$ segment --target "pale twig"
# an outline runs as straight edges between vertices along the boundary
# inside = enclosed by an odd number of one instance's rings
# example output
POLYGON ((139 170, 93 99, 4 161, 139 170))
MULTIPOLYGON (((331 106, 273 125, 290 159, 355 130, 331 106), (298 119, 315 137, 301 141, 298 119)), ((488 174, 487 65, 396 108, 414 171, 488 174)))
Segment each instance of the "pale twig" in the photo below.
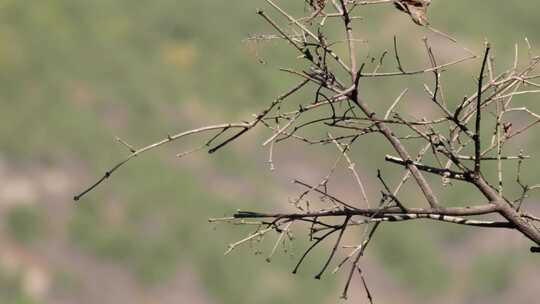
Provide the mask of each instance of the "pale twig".
POLYGON ((390 116, 390 115, 394 109, 403 97, 408 91, 408 87, 407 89, 406 87, 394 101, 390 107, 388 109, 384 117, 384 120, 388 119, 390 116))
POLYGON ((271 262, 271 259, 272 257, 275 253, 277 249, 277 248, 282 241, 284 237, 284 235, 290 231, 289 229, 293 222, 290 222, 283 228, 275 244, 270 253, 266 259, 267 262, 271 262))
MULTIPOLYGON (((396 196, 402 187, 407 181, 410 178, 411 174, 409 170, 407 170, 403 175, 399 183, 396 187, 392 194, 396 196)), ((418 154, 415 160, 416 162, 420 162, 425 154, 429 149, 431 147, 431 143, 428 143, 418 154)))
POLYGON ((207 148, 207 145, 202 145, 198 147, 193 149, 178 153, 177 153, 176 157, 178 158, 182 158, 189 155, 204 149, 207 148))
POLYGON ((357 69, 356 56, 353 31, 351 21, 348 10, 345 4, 344 0, 339 0, 340 5, 341 3, 342 14, 345 30, 347 38, 347 42, 349 54, 350 66, 350 72, 352 81, 354 82, 356 78, 357 69))
POLYGON ((274 227, 272 226, 265 229, 264 229, 252 234, 249 236, 241 240, 236 242, 229 245, 227 250, 225 251, 224 255, 227 255, 238 246, 243 244, 257 237, 263 236, 264 235, 268 232, 274 230, 274 227))
POLYGON ((362 197, 368 208, 370 207, 369 201, 366 192, 365 187, 355 167, 356 164, 351 160, 347 152, 349 148, 348 144, 344 149, 336 140, 330 133, 328 133, 328 137, 332 140, 339 150, 343 155, 347 161, 349 165, 348 168, 352 173, 360 189, 362 197))
POLYGON ((300 113, 299 113, 294 116, 294 117, 290 119, 288 123, 286 124, 276 132, 261 145, 264 146, 265 146, 272 142, 279 136, 287 129, 300 117, 300 113))
POLYGON ((380 73, 362 73, 360 77, 379 77, 402 76, 407 76, 432 72, 436 70, 444 69, 445 68, 474 58, 476 57, 469 56, 462 58, 443 64, 436 67, 426 68, 417 70, 409 71, 390 72, 380 73))
POLYGON ((216 125, 208 126, 191 130, 168 136, 164 139, 139 149, 133 152, 123 160, 119 162, 110 169, 105 172, 104 176, 91 186, 79 194, 74 197, 74 200, 77 201, 83 196, 87 193, 92 190, 100 184, 107 179, 117 170, 132 159, 137 156, 143 153, 161 146, 181 138, 191 135, 203 133, 214 130, 218 130, 234 128, 239 128, 245 130, 249 129, 255 125, 255 121, 250 123, 241 123, 231 124, 231 123, 216 125))
POLYGON ((269 149, 269 154, 267 162, 269 165, 270 171, 271 171, 275 170, 275 166, 273 160, 273 153, 275 144, 275 140, 272 140, 269 149))
POLYGON ((540 90, 528 90, 526 91, 522 91, 510 93, 511 94, 497 96, 493 98, 494 100, 503 99, 518 95, 531 94, 535 94, 540 93, 540 90))
POLYGON ((123 145, 132 153, 133 153, 137 150, 136 149, 125 141, 118 137, 116 137, 116 141, 117 141, 123 145))

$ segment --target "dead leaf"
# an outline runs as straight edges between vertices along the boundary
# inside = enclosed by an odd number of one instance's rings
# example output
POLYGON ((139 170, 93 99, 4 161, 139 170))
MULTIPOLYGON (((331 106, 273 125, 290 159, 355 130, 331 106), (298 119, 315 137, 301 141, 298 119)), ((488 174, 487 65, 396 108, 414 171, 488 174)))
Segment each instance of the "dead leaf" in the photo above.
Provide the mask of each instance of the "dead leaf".
POLYGON ((430 4, 432 0, 394 0, 394 4, 396 8, 406 13, 410 16, 415 24, 423 26, 427 26, 429 23, 427 19, 427 8, 430 4))
POLYGON ((316 10, 320 10, 324 9, 326 0, 311 0, 310 3, 311 6, 316 10))

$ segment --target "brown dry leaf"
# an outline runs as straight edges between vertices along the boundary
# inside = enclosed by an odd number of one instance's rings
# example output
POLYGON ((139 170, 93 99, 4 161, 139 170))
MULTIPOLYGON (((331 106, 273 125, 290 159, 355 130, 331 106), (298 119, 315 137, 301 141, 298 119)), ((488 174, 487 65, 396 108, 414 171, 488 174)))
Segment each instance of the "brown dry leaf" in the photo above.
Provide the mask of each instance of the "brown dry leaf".
POLYGON ((310 3, 311 6, 316 10, 320 10, 324 9, 326 0, 311 0, 310 3))
POLYGON ((429 23, 427 19, 427 8, 430 4, 432 0, 395 0, 394 5, 400 10, 406 13, 410 16, 415 24, 423 26, 427 26, 429 23))

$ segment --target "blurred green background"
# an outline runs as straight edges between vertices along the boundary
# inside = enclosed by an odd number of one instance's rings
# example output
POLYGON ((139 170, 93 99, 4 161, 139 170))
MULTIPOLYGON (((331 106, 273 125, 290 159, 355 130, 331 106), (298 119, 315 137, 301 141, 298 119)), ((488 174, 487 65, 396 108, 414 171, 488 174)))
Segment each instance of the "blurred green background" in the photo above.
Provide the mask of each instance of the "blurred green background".
MULTIPOLYGON (((295 80, 288 75, 282 75, 276 68, 296 64, 294 52, 274 41, 266 43, 244 43, 243 39, 256 33, 271 33, 271 29, 255 13, 256 8, 266 8, 264 1, 159 0, 155 1, 99 0, 87 1, 75 0, 24 1, 1 0, 0 13, 0 303, 336 303, 343 285, 343 275, 328 275, 320 281, 312 279, 328 252, 321 250, 313 255, 298 276, 290 273, 307 242, 299 230, 293 248, 277 254, 270 265, 264 261, 274 239, 264 240, 260 246, 245 246, 227 256, 222 255, 228 245, 251 231, 243 227, 209 224, 206 219, 228 215, 239 209, 267 210, 287 207, 287 198, 298 192, 287 181, 299 175, 316 181, 332 163, 330 150, 276 148, 276 172, 269 172, 265 154, 259 143, 269 132, 256 131, 214 155, 202 153, 178 160, 173 155, 197 144, 196 138, 179 142, 140 157, 114 175, 111 180, 76 204, 70 198, 128 152, 114 140, 117 135, 138 148, 176 131, 232 120, 249 119, 295 80)), ((540 283, 538 257, 529 257, 527 243, 520 236, 423 222, 384 227, 371 248, 363 266, 377 303, 437 303, 506 303, 511 300, 528 304, 540 283)), ((521 55, 526 57, 525 36, 535 46, 540 44, 537 0, 499 1, 434 0, 430 10, 430 21, 436 28, 452 34, 475 52, 481 52, 485 37, 493 43, 500 70, 511 65, 515 42, 520 44, 521 55)), ((371 43, 359 45, 359 59, 392 47, 392 35, 399 37, 405 67, 418 67, 426 62, 420 38, 426 35, 440 42, 439 49, 446 58, 455 58, 453 49, 414 24, 389 4, 357 9, 364 20, 357 23, 357 36, 371 43)), ((365 81, 367 100, 379 100, 381 110, 406 86, 419 94, 428 78, 365 81)), ((448 100, 457 100, 474 90, 479 61, 469 61, 445 76, 448 100)), ((369 181, 371 195, 378 195, 374 169, 382 166, 389 177, 398 176, 381 162, 383 145, 375 142, 373 148, 359 148, 353 156, 369 181)), ((445 197, 454 201, 467 200, 472 194, 460 188, 446 191, 445 197)), ((521 140, 530 155, 540 152, 537 136, 521 140)), ((303 1, 285 3, 297 15, 307 12, 303 1)), ((360 283, 355 282, 351 298, 356 301, 364 300, 360 283)), ((537 165, 529 165, 524 177, 533 178, 537 165)), ((382 69, 392 71, 396 66, 390 60, 382 69)), ((534 106, 535 98, 522 100, 534 106)), ((406 198, 418 198, 413 191, 406 198)))

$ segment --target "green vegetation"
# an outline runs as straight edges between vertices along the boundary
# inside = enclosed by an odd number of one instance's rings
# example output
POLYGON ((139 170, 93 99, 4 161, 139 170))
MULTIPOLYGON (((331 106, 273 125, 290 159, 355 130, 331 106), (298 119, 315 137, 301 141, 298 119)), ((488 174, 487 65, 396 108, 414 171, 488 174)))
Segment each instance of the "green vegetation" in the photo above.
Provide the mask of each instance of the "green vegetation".
POLYGON ((475 257, 467 277, 469 278, 471 284, 475 286, 479 293, 484 294, 491 294, 503 291, 512 283, 514 275, 520 263, 515 257, 507 253, 491 253, 475 257))
MULTIPOLYGON (((426 223, 415 223, 413 224, 404 224, 401 226, 394 226, 382 227, 380 233, 375 241, 373 245, 378 257, 385 266, 388 272, 399 279, 404 285, 422 296, 433 296, 443 293, 451 287, 450 266, 446 264, 440 248, 438 248, 432 234, 425 230, 426 223)), ((431 228, 435 225, 426 224, 431 228)))
POLYGON ((44 235, 43 227, 44 221, 42 214, 35 207, 29 206, 18 206, 10 209, 6 217, 6 230, 9 235, 18 242, 27 243, 40 238, 44 235))
POLYGON ((0 269, 0 303, 25 304, 36 304, 40 303, 36 301, 30 296, 23 291, 21 284, 21 277, 16 274, 7 273, 4 269, 0 269))

